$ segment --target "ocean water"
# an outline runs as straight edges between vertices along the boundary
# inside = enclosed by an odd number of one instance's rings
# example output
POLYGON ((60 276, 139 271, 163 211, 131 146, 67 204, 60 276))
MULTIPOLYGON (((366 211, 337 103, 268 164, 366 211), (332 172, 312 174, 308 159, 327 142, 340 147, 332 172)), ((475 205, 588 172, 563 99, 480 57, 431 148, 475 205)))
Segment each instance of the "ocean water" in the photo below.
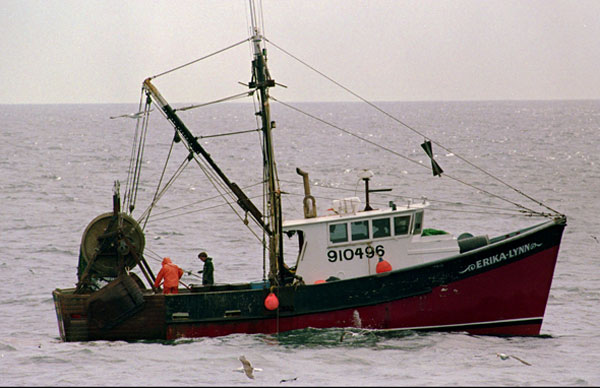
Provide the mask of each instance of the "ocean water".
MULTIPOLYGON (((165 341, 64 343, 60 340, 51 290, 75 286, 80 241, 85 228, 96 215, 112 211, 113 184, 119 180, 122 196, 126 194, 135 120, 109 117, 137 111, 137 105, 0 105, 0 275, 0 385, 7 386, 412 386, 589 386, 600 385, 600 199, 600 157, 600 101, 486 101, 478 102, 382 102, 381 107, 422 134, 416 134, 370 108, 356 103, 295 104, 298 108, 335 125, 330 126, 273 102, 275 154, 284 197, 285 219, 302 218, 302 178, 294 172, 297 166, 308 172, 320 215, 326 212, 334 198, 365 195, 358 174, 364 168, 374 172, 370 188, 392 188, 392 192, 371 194, 372 203, 382 206, 425 197, 433 203, 424 226, 460 233, 497 235, 540 220, 527 217, 516 218, 510 211, 512 201, 537 210, 544 209, 504 186, 502 181, 569 217, 540 337, 471 336, 464 333, 421 333, 406 331, 345 330, 339 329, 310 329, 270 335, 245 335, 165 341), (447 177, 432 177, 427 157, 420 148, 424 135, 434 141, 434 154, 447 175, 472 184, 474 188, 447 177), (260 369, 253 381, 235 370, 242 354, 260 369), (499 179, 494 179, 462 162, 459 154, 499 179), (496 353, 511 354, 527 362, 529 366, 512 357, 503 361, 496 353)), ((198 164, 191 162, 161 198, 146 226, 146 257, 156 274, 161 256, 168 256, 187 271, 201 269, 196 254, 206 249, 215 261, 216 283, 260 280, 263 276, 263 256, 257 239, 223 201, 198 164)), ((208 136, 257 128, 252 103, 217 105, 182 113, 183 119, 226 174, 260 205, 261 156, 259 135, 254 132, 229 136, 208 136)), ((187 158, 180 143, 168 154, 174 131, 156 111, 149 127, 134 216, 139 216, 154 196, 163 169, 165 183, 187 158)), ((185 275, 183 282, 199 283, 197 276, 185 275)))

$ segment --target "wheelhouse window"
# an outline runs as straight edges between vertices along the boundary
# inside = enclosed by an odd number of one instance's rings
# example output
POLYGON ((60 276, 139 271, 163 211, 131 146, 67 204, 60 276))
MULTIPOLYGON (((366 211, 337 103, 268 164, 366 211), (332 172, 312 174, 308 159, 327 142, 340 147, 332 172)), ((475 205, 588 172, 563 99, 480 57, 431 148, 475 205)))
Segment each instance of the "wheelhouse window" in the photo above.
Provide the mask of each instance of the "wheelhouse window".
POLYGON ((363 220, 365 221, 360 221, 352 222, 351 225, 352 240, 354 241, 368 239, 369 237, 369 224, 368 220, 363 220))
POLYGON ((339 243, 348 241, 348 237, 347 224, 343 223, 339 224, 329 224, 329 239, 331 243, 339 243))
POLYGON ((389 237, 391 235, 390 220, 389 218, 384 218, 380 219, 376 219, 372 220, 373 238, 389 237))
POLYGON ((413 234, 418 235, 416 234, 421 234, 422 230, 423 211, 420 211, 415 213, 415 220, 413 234))
POLYGON ((410 222, 410 217, 411 216, 408 215, 404 216, 400 216, 394 217, 394 235, 404 235, 408 234, 409 230, 410 222))

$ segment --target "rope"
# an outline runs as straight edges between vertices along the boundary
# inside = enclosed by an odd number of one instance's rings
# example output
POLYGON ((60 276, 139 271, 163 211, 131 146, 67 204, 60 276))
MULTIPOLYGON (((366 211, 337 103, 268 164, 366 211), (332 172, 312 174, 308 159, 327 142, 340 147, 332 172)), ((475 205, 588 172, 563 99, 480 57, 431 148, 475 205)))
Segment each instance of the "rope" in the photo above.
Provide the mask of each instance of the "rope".
MULTIPOLYGON (((430 202, 437 202, 451 205, 473 207, 479 207, 489 209, 494 209, 504 211, 510 211, 514 209, 484 205, 480 205, 461 202, 448 201, 436 199, 426 198, 430 202)), ((350 188, 338 187, 334 187, 320 184, 312 182, 313 188, 319 188, 337 190, 342 191, 346 191, 355 193, 357 190, 350 188)), ((420 196, 413 196, 393 194, 378 193, 377 195, 392 198, 402 198, 407 200, 412 199, 418 198, 420 196)), ((301 183, 294 181, 281 180, 281 182, 294 185, 303 186, 303 183, 301 183)), ((304 196, 304 194, 300 194, 288 192, 288 195, 300 196, 304 196)), ((340 199, 338 198, 322 197, 316 196, 314 198, 327 199, 340 199)))
MULTIPOLYGON (((144 114, 137 119, 132 148, 130 163, 130 167, 128 177, 128 181, 126 189, 127 206, 127 210, 130 214, 135 207, 137 196, 140 176, 147 132, 148 129, 151 100, 146 97, 146 104, 144 108, 144 114)), ((144 94, 142 89, 142 97, 141 97, 139 110, 140 112, 144 94)))
MULTIPOLYGON (((191 207, 201 203, 216 199, 222 197, 221 193, 219 195, 207 198, 197 201, 191 203, 186 205, 180 206, 176 208, 170 209, 158 214, 153 215, 153 219, 164 219, 159 217, 169 213, 191 207)), ((192 211, 194 212, 211 209, 221 206, 225 205, 225 203, 221 203, 221 204, 207 208, 192 211)), ((263 183, 261 182, 255 184, 243 187, 242 189, 246 189, 263 183)), ((179 215, 188 214, 189 212, 185 213, 177 214, 179 215)), ((254 196, 249 198, 255 198, 254 196)), ((170 216, 165 218, 171 218, 170 216)))
POLYGON ((262 130, 258 129, 251 129, 253 130, 248 130, 232 132, 220 134, 210 135, 203 136, 199 136, 196 138, 201 139, 209 138, 226 136, 233 135, 249 133, 254 132, 259 132, 262 130))
MULTIPOLYGON (((370 140, 360 136, 311 114, 289 104, 283 102, 271 96, 271 99, 297 112, 305 115, 326 125, 330 126, 370 144, 383 150, 405 159, 429 170, 429 167, 417 161, 370 140)), ((501 196, 480 188, 471 184, 451 175, 445 173, 439 177, 446 177, 489 195, 497 198, 532 213, 542 214, 501 196)))
POLYGON ((254 94, 255 90, 251 90, 251 91, 241 93, 209 102, 187 106, 182 108, 174 109, 174 111, 185 111, 214 104, 233 100, 238 99, 245 97, 251 96, 254 94))
MULTIPOLYGON (((242 217, 238 211, 235 207, 233 207, 232 203, 225 198, 225 194, 229 194, 230 198, 234 201, 236 200, 234 196, 230 190, 225 185, 220 179, 216 179, 212 170, 207 168, 195 155, 194 159, 203 172, 215 189, 225 201, 226 203, 237 217, 238 217, 252 234, 256 237, 258 241, 261 241, 260 237, 256 233, 256 232, 248 226, 248 222, 245 222, 246 218, 242 217), (221 191, 219 188, 220 185, 221 191)), ((256 225, 258 225, 257 221, 252 218, 251 219, 255 221, 256 225)))
MULTIPOLYGON (((233 201, 236 200, 232 193, 231 193, 222 181, 216 177, 212 169, 207 168, 204 164, 205 162, 198 158, 197 154, 192 154, 193 158, 204 173, 220 196, 224 198, 226 203, 237 216, 240 220, 245 221, 245 218, 242 217, 236 209, 232 206, 231 202, 227 201, 225 198, 225 194, 229 194, 233 201), (219 191, 219 185, 222 188, 219 191)), ((247 222, 243 222, 254 236, 260 241, 260 239, 253 230, 249 227, 247 222)), ((189 144, 184 141, 184 143, 190 152, 192 152, 189 144)))
POLYGON ((226 51, 246 42, 250 41, 251 38, 246 38, 246 39, 217 51, 187 63, 176 67, 158 74, 151 77, 148 79, 154 79, 172 72, 188 66, 218 54, 226 51))
MULTIPOLYGON (((138 116, 138 118, 136 121, 136 127, 134 133, 134 138, 132 144, 130 158, 130 162, 129 166, 124 198, 123 199, 126 209, 128 209, 130 204, 130 198, 131 196, 129 191, 133 184, 133 178, 134 164, 136 151, 137 137, 139 132, 139 128, 141 121, 138 116)), ((138 109, 138 113, 142 109, 144 97, 144 91, 142 88, 138 109)))
MULTIPOLYGON (((182 216, 203 211, 210 210, 221 207, 227 205, 231 205, 230 201, 223 203, 199 209, 190 210, 185 212, 171 215, 164 215, 169 211, 154 215, 152 219, 155 221, 168 219, 182 216)), ((260 197, 260 195, 257 195, 253 197, 248 197, 251 199, 260 197)), ((181 206, 178 210, 182 210, 181 206)))
POLYGON ((142 226, 142 230, 145 230, 146 225, 151 212, 158 200, 160 187, 166 171, 173 149, 174 143, 174 138, 171 143, 167 157, 157 185, 155 193, 149 207, 142 215, 140 219, 144 218, 144 225, 142 226))
MULTIPOLYGON (((146 247, 145 246, 145 250, 149 252, 156 257, 152 258, 151 259, 158 263, 162 264, 162 260, 164 256, 160 255, 157 253, 146 247)), ((201 279, 202 277, 196 274, 189 270, 185 270, 183 267, 182 269, 187 275, 191 275, 201 279)))
MULTIPOLYGON (((493 179, 510 188, 514 191, 541 206, 559 215, 560 213, 504 181, 469 161, 457 153, 445 147, 438 142, 428 137, 424 134, 408 125, 371 102, 326 75, 277 45, 265 37, 264 40, 268 42, 281 51, 323 77, 349 93, 386 116, 426 139, 428 139, 433 143, 445 150, 452 153, 459 159, 493 179)), ((491 193, 485 192, 488 194, 512 203, 514 205, 533 212, 535 211, 491 193)), ((478 190, 484 191, 458 179, 449 177, 478 190)))
POLYGON ((289 104, 283 102, 272 96, 270 98, 275 101, 297 112, 305 115, 315 120, 339 130, 349 135, 357 138, 370 144, 382 149, 395 155, 405 159, 418 165, 429 170, 429 167, 426 166, 418 161, 396 152, 386 147, 372 141, 368 139, 355 134, 349 131, 327 121, 302 110, 289 104))
MULTIPOLYGON (((229 194, 231 198, 235 201, 235 198, 221 180, 216 178, 215 173, 204 165, 205 162, 198 157, 193 151, 188 143, 183 139, 181 139, 189 150, 193 158, 209 180, 213 186, 225 200, 225 194, 229 194), (220 191, 218 186, 222 186, 220 191)), ((191 159, 186 158, 176 173, 165 186, 162 191, 157 200, 161 197, 169 186, 170 186, 183 170, 183 164, 191 159)), ((244 219, 227 199, 226 202, 237 216, 244 222, 244 219)), ((260 239, 252 229, 248 227, 247 221, 244 223, 255 237, 260 241, 260 239)), ((149 212, 150 210, 155 204, 154 202, 144 213, 149 212)), ((160 109, 159 110, 166 119, 166 114, 160 109)))
MULTIPOLYGON (((160 187, 160 182, 157 188, 157 194, 149 206, 139 218, 138 223, 141 223, 141 220, 145 218, 144 224, 143 228, 144 230, 149 217, 151 211, 158 202, 166 192, 170 188, 174 182, 180 175, 188 164, 190 160, 186 157, 184 160, 173 174, 169 180, 162 189, 158 193, 158 187, 160 187)), ((161 180, 162 182, 162 175, 161 180)))

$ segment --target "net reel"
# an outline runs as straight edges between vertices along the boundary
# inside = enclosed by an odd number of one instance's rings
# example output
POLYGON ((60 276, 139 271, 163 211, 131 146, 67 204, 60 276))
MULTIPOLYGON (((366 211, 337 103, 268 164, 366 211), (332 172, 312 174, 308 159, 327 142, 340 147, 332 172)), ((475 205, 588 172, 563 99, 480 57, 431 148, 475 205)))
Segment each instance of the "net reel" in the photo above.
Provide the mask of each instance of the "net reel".
POLYGON ((131 216, 121 213, 115 215, 112 211, 100 215, 93 219, 86 228, 82 236, 80 254, 81 264, 86 271, 91 264, 90 270, 93 274, 102 277, 116 277, 127 268, 134 269, 142 255, 145 244, 145 238, 140 226, 131 216))
POLYGON ((110 280, 127 273, 137 265, 141 263, 140 267, 149 281, 154 276, 148 276, 146 268, 147 264, 142 256, 145 244, 145 237, 141 227, 135 219, 120 211, 120 199, 118 182, 116 182, 113 198, 113 211, 101 214, 92 220, 85 229, 81 240, 78 271, 78 280, 76 292, 92 292, 98 289, 97 280, 110 280))

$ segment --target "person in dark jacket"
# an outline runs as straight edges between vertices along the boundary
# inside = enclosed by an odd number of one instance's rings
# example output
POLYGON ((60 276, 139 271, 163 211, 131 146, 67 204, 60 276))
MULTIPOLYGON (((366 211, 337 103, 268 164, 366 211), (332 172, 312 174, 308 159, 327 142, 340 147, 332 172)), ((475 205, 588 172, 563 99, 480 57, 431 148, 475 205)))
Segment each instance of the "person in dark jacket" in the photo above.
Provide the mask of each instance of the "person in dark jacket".
POLYGON ((208 257, 206 252, 202 252, 198 254, 198 257, 204 264, 203 270, 197 272, 203 274, 203 285, 210 285, 214 284, 214 277, 213 279, 214 267, 212 262, 212 258, 208 257))
POLYGON ((165 294, 178 294, 178 286, 179 280, 183 274, 183 270, 173 263, 169 257, 165 257, 162 262, 162 267, 157 276, 154 285, 157 289, 160 285, 162 280, 164 279, 163 292, 165 294))

